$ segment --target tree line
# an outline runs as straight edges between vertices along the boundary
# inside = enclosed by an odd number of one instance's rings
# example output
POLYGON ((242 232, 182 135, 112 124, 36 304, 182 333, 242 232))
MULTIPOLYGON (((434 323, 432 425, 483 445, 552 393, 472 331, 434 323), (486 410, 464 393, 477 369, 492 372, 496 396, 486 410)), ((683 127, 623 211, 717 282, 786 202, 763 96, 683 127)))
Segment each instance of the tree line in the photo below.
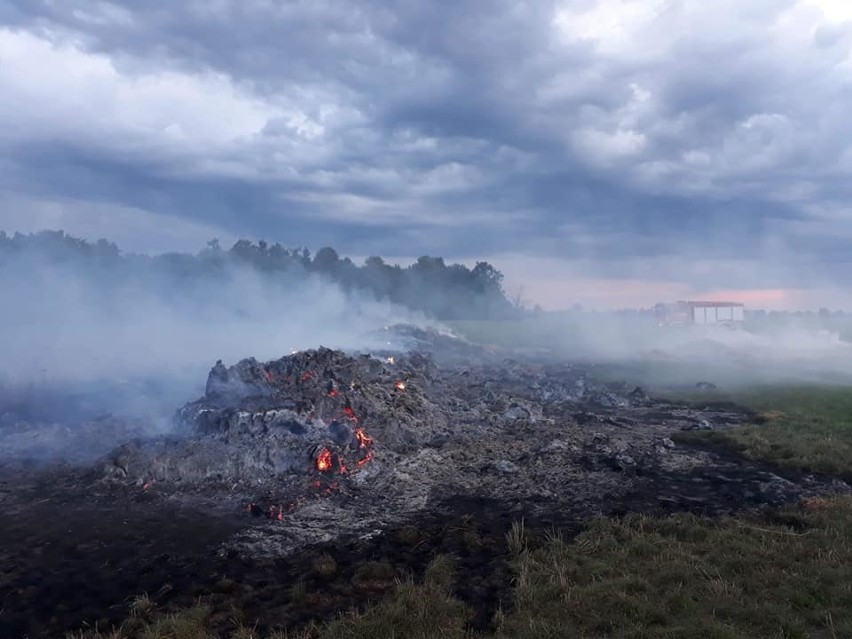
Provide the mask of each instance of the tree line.
POLYGON ((92 242, 57 231, 8 235, 0 230, 0 268, 14 260, 31 260, 33 264, 47 263, 53 266, 80 269, 87 273, 95 273, 106 282, 150 276, 175 286, 174 294, 179 296, 181 288, 226 275, 231 267, 248 268, 271 279, 289 283, 297 282, 299 277, 315 275, 340 286, 344 291, 366 293, 378 300, 387 300, 444 320, 500 318, 512 317, 517 311, 503 290, 503 274, 488 262, 478 261, 473 268, 460 264, 447 264, 442 257, 422 256, 407 267, 388 263, 380 256, 370 256, 360 266, 330 247, 321 248, 314 255, 306 247, 287 248, 278 243, 242 239, 226 250, 214 238, 198 253, 167 253, 155 255, 122 252, 115 243, 102 239, 92 242))

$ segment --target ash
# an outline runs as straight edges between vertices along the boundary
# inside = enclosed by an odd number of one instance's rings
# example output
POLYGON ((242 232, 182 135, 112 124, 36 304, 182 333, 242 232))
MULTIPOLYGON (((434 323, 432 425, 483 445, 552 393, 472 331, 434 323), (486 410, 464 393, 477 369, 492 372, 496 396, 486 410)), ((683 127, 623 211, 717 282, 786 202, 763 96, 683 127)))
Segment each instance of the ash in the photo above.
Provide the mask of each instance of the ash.
POLYGON ((849 492, 849 486, 839 480, 772 468, 733 457, 674 443, 670 436, 680 430, 732 428, 754 416, 735 406, 686 407, 650 398, 641 388, 595 383, 578 367, 553 362, 507 360, 443 334, 407 328, 403 335, 420 350, 348 354, 323 348, 301 352, 264 363, 249 358, 229 367, 219 362, 210 372, 204 396, 177 411, 181 436, 128 443, 101 460, 87 477, 92 495, 147 494, 148 498, 241 518, 245 523, 221 548, 221 552, 262 558, 286 555, 309 545, 368 538, 460 499, 497 503, 515 515, 576 521, 593 514, 688 511, 713 515, 750 507, 774 506, 825 492, 849 492))

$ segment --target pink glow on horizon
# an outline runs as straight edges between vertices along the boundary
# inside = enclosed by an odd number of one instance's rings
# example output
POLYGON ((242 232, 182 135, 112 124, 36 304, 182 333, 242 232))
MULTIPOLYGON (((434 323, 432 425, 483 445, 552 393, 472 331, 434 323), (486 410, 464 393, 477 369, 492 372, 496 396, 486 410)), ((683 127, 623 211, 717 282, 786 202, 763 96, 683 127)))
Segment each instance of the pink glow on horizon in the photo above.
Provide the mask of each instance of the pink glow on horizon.
POLYGON ((852 308, 852 299, 849 292, 826 289, 722 289, 702 290, 677 282, 650 280, 634 280, 580 277, 568 279, 527 279, 507 278, 506 290, 510 293, 523 287, 523 297, 529 305, 539 304, 544 310, 567 310, 578 303, 588 310, 614 310, 628 308, 650 308, 657 302, 671 303, 680 300, 696 300, 741 302, 750 310, 815 310, 822 306, 833 310, 852 308))
MULTIPOLYGON (((744 304, 748 310, 782 310, 787 311, 827 309, 852 311, 852 291, 826 287, 802 288, 735 289, 729 288, 700 288, 678 281, 659 279, 593 277, 585 265, 554 258, 534 257, 505 254, 486 257, 505 275, 504 288, 511 299, 519 294, 528 309, 537 304, 543 309, 549 311, 569 310, 578 303, 587 310, 649 309, 659 302, 670 303, 682 300, 732 301, 744 304)), ((389 263, 397 262, 404 265, 414 262, 416 257, 389 259, 389 263)), ((446 258, 446 263, 461 262, 472 268, 475 261, 446 258)))

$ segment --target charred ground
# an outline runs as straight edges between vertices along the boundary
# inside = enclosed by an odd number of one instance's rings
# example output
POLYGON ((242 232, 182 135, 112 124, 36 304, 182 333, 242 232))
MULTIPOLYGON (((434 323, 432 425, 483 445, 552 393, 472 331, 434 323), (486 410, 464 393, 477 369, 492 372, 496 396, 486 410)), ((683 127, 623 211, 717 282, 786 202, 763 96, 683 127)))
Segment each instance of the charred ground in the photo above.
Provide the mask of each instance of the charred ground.
POLYGON ((407 330, 405 336, 413 350, 354 355, 326 349, 301 352, 268 363, 247 359, 229 368, 219 363, 211 372, 204 396, 178 410, 179 433, 166 438, 130 441, 92 466, 22 472, 20 466, 6 468, 0 489, 4 517, 0 621, 16 636, 52 636, 85 623, 113 624, 126 616, 130 599, 145 591, 163 606, 185 606, 201 595, 211 600, 224 629, 232 606, 265 625, 296 626, 375 599, 406 571, 420 572, 437 552, 454 554, 467 576, 456 594, 475 608, 474 627, 487 627, 497 607, 510 606, 511 595, 505 536, 512 522, 523 518, 532 529, 555 527, 573 536, 589 516, 689 512, 713 516, 783 505, 829 493, 849 493, 849 486, 835 478, 743 459, 737 455, 673 441, 675 432, 725 431, 752 420, 755 415, 735 404, 687 404, 651 398, 639 387, 592 382, 583 367, 539 360, 510 360, 436 333, 407 330))

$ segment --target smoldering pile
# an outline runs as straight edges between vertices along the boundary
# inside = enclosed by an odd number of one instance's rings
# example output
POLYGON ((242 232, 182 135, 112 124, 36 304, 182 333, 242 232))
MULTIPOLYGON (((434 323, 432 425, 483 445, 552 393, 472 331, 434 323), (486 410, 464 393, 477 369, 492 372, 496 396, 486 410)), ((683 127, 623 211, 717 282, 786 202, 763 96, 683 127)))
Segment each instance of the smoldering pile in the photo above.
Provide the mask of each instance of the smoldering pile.
POLYGON ((100 467, 101 477, 187 503, 236 512, 253 522, 228 547, 257 555, 281 554, 309 544, 343 538, 368 536, 460 497, 496 499, 518 514, 533 509, 577 515, 630 510, 687 510, 718 514, 746 506, 774 505, 828 491, 849 491, 844 483, 807 475, 783 476, 759 465, 675 444, 670 434, 682 430, 732 427, 750 416, 736 407, 691 408, 652 399, 642 389, 594 382, 574 366, 503 360, 484 354, 479 363, 466 356, 449 366, 422 352, 353 354, 321 348, 262 363, 250 358, 228 368, 219 362, 209 374, 205 396, 177 411, 182 436, 127 444, 106 458, 100 467))
POLYGON ((173 439, 131 443, 116 452, 112 472, 119 478, 147 478, 155 481, 186 484, 210 480, 255 482, 288 475, 303 475, 315 473, 347 474, 371 460, 374 434, 379 435, 384 449, 403 453, 417 446, 422 435, 435 428, 442 416, 430 410, 417 387, 403 380, 428 380, 429 360, 417 355, 399 358, 397 365, 366 355, 351 357, 342 352, 323 348, 294 354, 264 364, 249 358, 227 369, 220 361, 210 372, 204 397, 179 409, 176 420, 186 436, 173 439))

